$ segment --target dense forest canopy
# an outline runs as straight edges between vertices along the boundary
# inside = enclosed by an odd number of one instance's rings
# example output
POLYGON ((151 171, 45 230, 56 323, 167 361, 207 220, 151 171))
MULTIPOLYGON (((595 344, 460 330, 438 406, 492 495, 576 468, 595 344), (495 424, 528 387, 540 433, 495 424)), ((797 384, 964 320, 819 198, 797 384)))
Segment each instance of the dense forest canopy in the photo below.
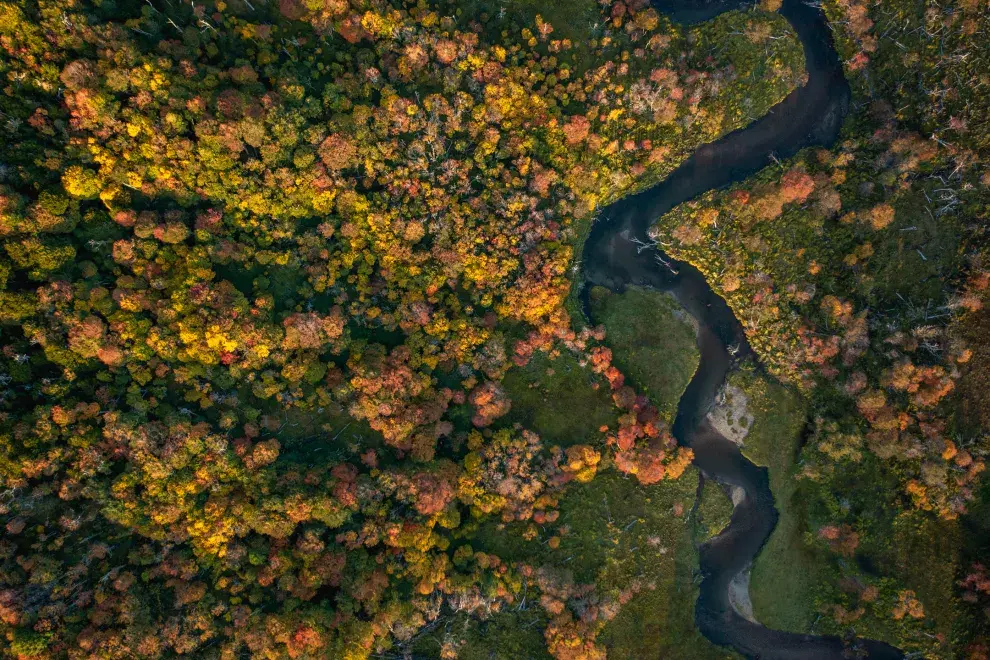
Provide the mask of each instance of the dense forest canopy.
MULTIPOLYGON (((771 2, 688 28, 673 23, 643 0, 535 4, 388 0, 1 0, 0 15, 0 519, 0 652, 9 658, 468 657, 727 657, 692 628, 696 544, 719 531, 731 505, 713 481, 700 488, 691 453, 670 432, 677 400, 698 364, 694 329, 671 299, 646 290, 590 291, 600 327, 577 312, 581 246, 601 206, 660 181, 698 148, 752 122, 806 81, 802 45, 771 2)), ((651 237, 673 255, 699 267, 740 318, 766 371, 742 384, 753 402, 787 397, 795 462, 770 475, 798 486, 783 543, 812 563, 816 582, 793 604, 824 620, 817 629, 877 637, 933 658, 990 655, 986 486, 987 271, 983 243, 990 177, 980 34, 988 9, 971 2, 941 9, 885 0, 874 5, 826 3, 859 104, 836 147, 807 151, 725 191, 714 191, 659 218, 651 237), (891 11, 918 22, 911 41, 884 25, 891 11)))

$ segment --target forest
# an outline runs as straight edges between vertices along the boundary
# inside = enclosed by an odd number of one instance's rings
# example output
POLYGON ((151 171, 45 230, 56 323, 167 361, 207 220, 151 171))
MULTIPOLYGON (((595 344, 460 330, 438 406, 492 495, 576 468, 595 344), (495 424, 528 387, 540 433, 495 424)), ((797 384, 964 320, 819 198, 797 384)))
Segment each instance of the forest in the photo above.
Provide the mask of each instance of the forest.
MULTIPOLYGON (((725 528, 733 514, 732 490, 693 464, 694 453, 672 433, 679 400, 699 367, 698 325, 671 295, 642 286, 616 291, 584 281, 582 247, 603 207, 662 181, 699 148, 755 121, 808 81, 804 49, 774 0, 682 26, 644 0, 199 0, 0 0, 0 655, 5 658, 555 658, 741 658, 703 636, 695 624, 700 547, 725 528)), ((712 418, 768 476, 781 521, 747 574, 751 616, 775 630, 882 640, 917 658, 990 659, 990 351, 988 217, 990 213, 990 51, 982 39, 990 9, 978 0, 825 0, 824 9, 854 97, 837 143, 811 148, 654 218, 646 244, 699 269, 738 318, 755 353, 732 370, 712 418)))

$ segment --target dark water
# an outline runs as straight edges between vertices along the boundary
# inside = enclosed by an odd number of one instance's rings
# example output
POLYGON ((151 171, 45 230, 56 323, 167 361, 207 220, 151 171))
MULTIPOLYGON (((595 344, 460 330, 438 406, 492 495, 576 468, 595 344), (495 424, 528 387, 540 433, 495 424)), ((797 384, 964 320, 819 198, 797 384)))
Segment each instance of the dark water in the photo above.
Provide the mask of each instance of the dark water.
MULTIPOLYGON (((697 466, 716 481, 742 488, 746 497, 735 507, 728 528, 700 548, 700 566, 703 577, 695 615, 696 624, 707 639, 753 658, 778 659, 902 658, 904 653, 884 643, 864 639, 806 635, 776 631, 742 618, 729 603, 728 584, 751 563, 773 531, 778 518, 766 471, 748 460, 734 443, 717 433, 704 418, 735 359, 753 355, 742 329, 726 302, 714 293, 698 270, 652 249, 640 251, 631 238, 645 240, 648 227, 666 211, 709 190, 725 186, 753 174, 772 162, 773 157, 787 158, 806 146, 833 144, 850 101, 850 93, 821 10, 794 0, 785 0, 780 12, 790 22, 804 45, 809 77, 807 84, 791 93, 763 118, 699 149, 664 181, 640 194, 623 199, 603 210, 584 247, 585 278, 584 309, 590 315, 586 292, 595 283, 619 291, 629 285, 642 285, 672 292, 699 324, 700 366, 680 400, 673 431, 679 442, 693 449, 697 466)), ((740 2, 697 3, 657 1, 653 5, 679 23, 705 21, 724 11, 740 7, 740 2)))

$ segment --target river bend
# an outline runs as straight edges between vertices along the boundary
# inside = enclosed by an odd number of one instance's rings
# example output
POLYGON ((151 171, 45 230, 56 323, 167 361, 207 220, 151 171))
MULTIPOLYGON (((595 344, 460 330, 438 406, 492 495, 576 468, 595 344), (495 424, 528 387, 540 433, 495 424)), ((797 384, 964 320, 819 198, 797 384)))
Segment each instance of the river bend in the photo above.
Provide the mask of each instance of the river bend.
MULTIPOLYGON (((647 240, 647 230, 663 213, 709 190, 724 187, 758 172, 775 158, 788 158, 807 146, 834 144, 850 101, 850 91, 831 40, 830 30, 820 9, 796 0, 784 0, 780 13, 789 21, 804 46, 809 80, 755 122, 701 147, 661 183, 603 209, 584 246, 583 311, 591 318, 587 295, 592 285, 601 285, 617 292, 632 284, 671 292, 698 322, 699 367, 681 398, 672 431, 678 442, 693 449, 695 463, 707 476, 745 492, 724 532, 700 546, 701 588, 695 611, 696 625, 711 642, 732 648, 747 657, 771 660, 869 658, 884 660, 905 657, 898 649, 879 641, 800 634, 774 630, 744 618, 729 603, 729 585, 735 577, 748 568, 768 539, 778 520, 766 469, 751 463, 733 442, 717 433, 705 417, 735 360, 753 355, 741 326, 726 302, 715 294, 698 270, 652 249, 639 250, 632 239, 647 240)), ((677 22, 688 24, 706 20, 745 3, 730 1, 704 3, 657 0, 653 6, 677 22)))

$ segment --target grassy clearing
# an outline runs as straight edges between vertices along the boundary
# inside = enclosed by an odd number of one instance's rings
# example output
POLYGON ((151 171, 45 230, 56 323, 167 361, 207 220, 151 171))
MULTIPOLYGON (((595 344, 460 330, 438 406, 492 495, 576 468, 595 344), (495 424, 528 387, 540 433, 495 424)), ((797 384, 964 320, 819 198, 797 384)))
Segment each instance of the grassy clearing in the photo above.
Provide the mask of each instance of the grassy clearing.
POLYGON ((589 368, 580 366, 573 354, 563 353, 554 359, 539 352, 526 367, 511 369, 502 383, 512 402, 512 408, 505 421, 518 422, 540 434, 546 445, 557 444, 564 446, 580 443, 593 443, 601 440, 598 429, 603 425, 614 425, 616 421, 616 410, 607 389, 607 385, 593 389, 598 380, 589 368))
POLYGON ((780 515, 778 526, 755 561, 751 575, 750 593, 756 618, 769 627, 797 632, 810 632, 816 616, 815 596, 830 569, 827 559, 818 555, 804 544, 803 537, 805 532, 804 513, 796 488, 792 487, 774 491, 780 515))
MULTIPOLYGON (((975 561, 986 561, 985 557, 990 557, 990 479, 984 479, 976 494, 974 501, 970 505, 968 514, 962 518, 963 537, 965 544, 963 550, 963 566, 968 567, 975 561)), ((955 622, 956 634, 961 639, 976 639, 980 636, 990 637, 990 617, 982 616, 981 608, 978 603, 965 605, 969 617, 958 617, 955 622), (977 622, 974 627, 970 622, 977 622)))
POLYGON ((934 306, 947 295, 946 274, 956 272, 961 259, 960 244, 963 228, 959 217, 949 214, 936 219, 929 214, 926 195, 931 196, 939 186, 937 182, 926 185, 924 189, 905 192, 895 202, 895 219, 887 231, 878 235, 871 243, 875 252, 870 259, 870 274, 859 277, 860 292, 876 306, 886 309, 898 309, 907 299, 913 307, 934 306))
POLYGON ((511 609, 495 614, 484 620, 466 615, 458 615, 438 626, 423 633, 412 646, 413 658, 440 658, 443 645, 449 641, 458 646, 458 660, 490 660, 506 658, 521 660, 548 660, 552 657, 547 652, 543 634, 547 621, 546 617, 539 608, 531 607, 523 611, 511 609))
POLYGON ((595 287, 591 292, 592 309, 596 322, 603 323, 607 330, 606 344, 612 349, 615 363, 632 381, 635 386, 646 394, 668 420, 673 418, 680 398, 697 368, 700 357, 696 342, 694 327, 678 303, 667 293, 631 287, 621 294, 615 294, 602 287, 595 287))
POLYGON ((721 14, 710 21, 693 27, 689 32, 696 52, 717 58, 728 57, 738 77, 721 91, 723 101, 718 108, 721 118, 721 131, 727 133, 759 118, 800 83, 798 79, 806 70, 804 50, 787 20, 778 13, 755 9, 748 11, 732 11, 721 14), (765 81, 755 90, 754 81, 765 81))
POLYGON ((961 529, 954 523, 927 516, 920 512, 911 511, 901 514, 895 521, 890 549, 890 557, 897 576, 914 589, 925 607, 928 624, 934 628, 934 632, 951 638, 952 626, 959 618, 958 601, 954 592, 956 574, 960 567, 960 550, 962 546, 961 529))
MULTIPOLYGON (((372 449, 380 450, 385 448, 384 438, 364 421, 351 417, 345 409, 334 403, 315 412, 289 408, 284 411, 276 436, 281 444, 280 459, 298 464, 314 464, 352 459, 358 453, 372 449)), ((385 460, 389 460, 389 454, 385 454, 385 460)))
MULTIPOLYGON (((698 632, 693 622, 697 557, 693 540, 697 531, 690 517, 697 485, 697 473, 691 470, 679 479, 645 487, 613 471, 601 473, 591 483, 571 485, 560 502, 561 517, 554 525, 540 526, 538 536, 529 542, 520 535, 527 524, 487 521, 471 541, 477 549, 495 553, 510 560, 568 568, 578 583, 595 582, 602 594, 616 595, 637 579, 653 588, 644 588, 624 606, 616 618, 607 623, 599 638, 612 658, 654 658, 719 659, 733 656, 709 643, 698 632), (553 549, 546 543, 553 535, 561 535, 560 547, 553 549)), ((492 654, 469 657, 504 657, 504 644, 518 638, 513 635, 504 640, 480 638, 479 643, 492 654)), ((544 657, 534 638, 534 647, 512 652, 520 657, 544 657)), ((534 615, 528 610, 513 614, 524 627, 523 618, 534 615)), ((539 623, 528 623, 539 630, 539 623)), ((476 647, 472 653, 484 653, 476 647)))
POLYGON ((804 602, 811 603, 813 596, 822 611, 814 632, 824 634, 843 634, 851 624, 834 619, 831 606, 840 605, 850 611, 862 608, 853 624, 858 634, 885 641, 906 651, 921 653, 918 657, 933 658, 956 657, 952 652, 953 627, 962 619, 953 591, 960 564, 961 532, 956 522, 939 520, 923 512, 899 510, 896 504, 897 476, 876 457, 868 455, 858 462, 843 462, 826 481, 801 480, 798 494, 792 499, 807 508, 806 516, 813 536, 820 522, 828 521, 828 511, 840 510, 857 530, 860 539, 853 557, 824 549, 824 543, 816 540, 813 544, 823 549, 817 555, 807 550, 808 566, 817 569, 817 580, 810 581, 804 602), (891 613, 899 593, 909 588, 924 606, 924 617, 894 619, 891 613), (879 595, 872 601, 860 599, 853 585, 872 585, 879 589, 879 595))
POLYGON ((690 473, 675 481, 665 481, 655 486, 643 487, 634 480, 611 470, 599 474, 591 483, 570 485, 560 501, 560 517, 554 524, 540 526, 536 537, 527 542, 521 533, 530 523, 502 523, 495 519, 482 524, 475 538, 480 548, 512 561, 525 561, 534 565, 547 564, 566 566, 573 573, 575 581, 587 583, 596 580, 607 589, 620 589, 644 570, 665 570, 673 567, 678 543, 686 529, 685 516, 693 504, 696 482, 690 473), (550 548, 546 541, 556 534, 562 539, 557 549, 550 548), (675 505, 684 512, 682 516, 675 515, 675 505))
POLYGON ((698 593, 696 580, 697 554, 692 534, 686 533, 674 551, 677 555, 672 574, 663 586, 651 591, 642 592, 633 598, 607 626, 600 637, 608 650, 609 658, 675 658, 689 660, 725 660, 741 657, 733 652, 713 645, 704 638, 694 625, 694 608, 698 593))
POLYGON ((795 464, 806 413, 806 402, 794 391, 750 369, 741 369, 730 376, 729 383, 741 389, 748 397, 747 410, 754 418, 742 451, 755 463, 768 468, 771 486, 780 515, 778 526, 755 562, 752 571, 750 588, 755 617, 769 627, 802 632, 810 630, 816 616, 814 597, 829 565, 803 544, 806 515, 802 498, 798 495, 798 483, 794 478, 795 464))
POLYGON ((974 352, 969 362, 962 366, 962 375, 957 385, 958 422, 962 433, 975 435, 982 428, 990 428, 990 307, 985 307, 978 311, 967 315, 953 326, 953 334, 974 352))
POLYGON ((697 567, 696 537, 698 533, 696 521, 688 518, 696 493, 697 473, 693 469, 675 482, 665 482, 651 488, 641 488, 624 479, 625 488, 617 488, 604 479, 597 489, 608 493, 609 506, 597 512, 613 518, 612 529, 618 530, 605 570, 600 573, 599 582, 617 589, 635 576, 641 576, 656 587, 636 595, 605 628, 600 637, 610 656, 616 658, 654 658, 717 659, 735 657, 731 653, 712 645, 701 636, 694 624, 694 608, 697 595, 696 577, 697 567), (675 506, 684 506, 683 518, 673 513, 675 506))
POLYGON ((733 509, 733 505, 731 500, 720 484, 713 481, 706 481, 703 487, 697 513, 698 517, 698 534, 699 541, 705 541, 717 535, 728 525, 733 509))
POLYGON ((742 390, 747 398, 747 410, 754 420, 744 441, 743 453, 757 465, 764 466, 769 470, 771 487, 775 492, 792 481, 790 473, 794 466, 799 449, 800 436, 804 426, 806 414, 806 401, 795 391, 746 366, 729 375, 728 384, 742 390))
POLYGON ((534 29, 537 14, 554 28, 552 39, 570 39, 574 45, 568 58, 580 72, 595 62, 594 49, 590 41, 601 36, 603 20, 600 7, 595 0, 557 0, 549 3, 538 0, 501 0, 497 4, 488 0, 451 0, 450 4, 459 21, 465 25, 472 21, 480 21, 489 42, 500 43, 503 30, 516 33, 523 28, 534 29))

